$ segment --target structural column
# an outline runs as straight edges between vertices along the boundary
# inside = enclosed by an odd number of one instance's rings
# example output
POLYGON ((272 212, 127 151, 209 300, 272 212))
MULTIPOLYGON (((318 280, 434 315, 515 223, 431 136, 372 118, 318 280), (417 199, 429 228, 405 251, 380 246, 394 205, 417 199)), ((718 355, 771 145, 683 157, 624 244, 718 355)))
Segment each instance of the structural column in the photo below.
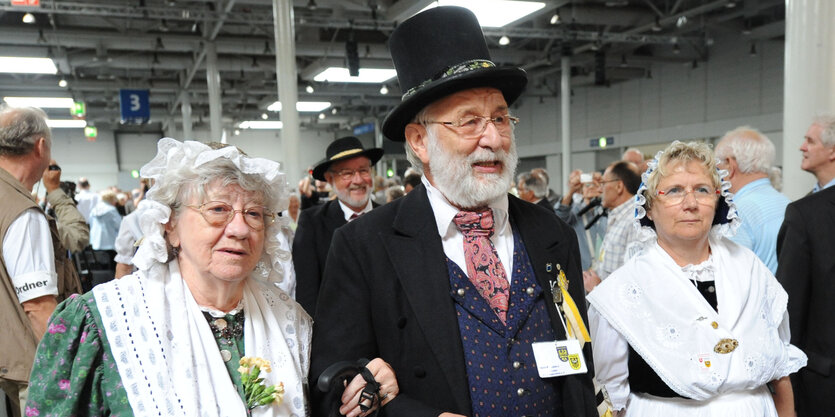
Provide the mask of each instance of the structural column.
POLYGON ((570 56, 564 54, 561 59, 561 144, 562 162, 561 166, 562 178, 561 178, 564 189, 563 194, 568 192, 567 187, 569 177, 572 167, 570 162, 571 156, 570 147, 571 149, 570 106, 571 89, 570 82, 571 73, 570 60, 570 56))
POLYGON ((800 167, 802 156, 798 150, 804 140, 804 136, 815 115, 827 114, 835 114, 835 24, 835 0, 786 0, 785 72, 784 81, 783 158, 783 192, 793 200, 803 197, 810 191, 816 181, 812 174, 802 171, 800 167))
POLYGON ((298 112, 296 106, 298 100, 297 81, 297 71, 295 58, 293 2, 288 0, 273 0, 274 23, 276 51, 276 73, 278 88, 278 96, 282 106, 280 113, 282 124, 281 138, 283 153, 283 169, 290 184, 294 185, 301 177, 299 145, 299 136, 300 132, 298 112))
POLYGON ((181 94, 182 127, 182 140, 193 140, 192 125, 192 110, 190 102, 190 96, 188 91, 183 91, 181 94))
POLYGON ((214 42, 210 42, 206 45, 207 85, 209 99, 211 138, 212 141, 222 141, 222 109, 220 85, 220 76, 217 63, 217 57, 216 46, 214 42))

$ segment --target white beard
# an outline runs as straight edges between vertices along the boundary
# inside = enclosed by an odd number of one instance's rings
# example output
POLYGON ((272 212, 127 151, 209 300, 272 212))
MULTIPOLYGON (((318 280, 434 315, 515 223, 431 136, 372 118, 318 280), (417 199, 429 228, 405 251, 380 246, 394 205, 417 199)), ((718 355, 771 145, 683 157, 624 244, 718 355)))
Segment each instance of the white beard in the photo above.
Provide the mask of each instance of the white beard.
POLYGON ((435 133, 434 129, 427 129, 427 151, 430 162, 430 171, 436 188, 446 197, 449 202, 458 207, 471 209, 485 207, 490 202, 507 193, 512 183, 518 160, 515 144, 515 140, 511 139, 511 146, 509 152, 500 149, 495 151, 479 148, 467 156, 461 156, 445 150, 441 148, 440 141, 435 133), (472 166, 474 163, 495 160, 502 162, 502 170, 499 174, 487 173, 475 173, 472 166))
POLYGON ((354 208, 364 208, 367 204, 370 197, 370 187, 364 185, 365 195, 359 198, 352 198, 350 192, 352 189, 361 188, 351 185, 344 189, 338 189, 336 186, 332 187, 336 190, 337 198, 347 205, 354 208))

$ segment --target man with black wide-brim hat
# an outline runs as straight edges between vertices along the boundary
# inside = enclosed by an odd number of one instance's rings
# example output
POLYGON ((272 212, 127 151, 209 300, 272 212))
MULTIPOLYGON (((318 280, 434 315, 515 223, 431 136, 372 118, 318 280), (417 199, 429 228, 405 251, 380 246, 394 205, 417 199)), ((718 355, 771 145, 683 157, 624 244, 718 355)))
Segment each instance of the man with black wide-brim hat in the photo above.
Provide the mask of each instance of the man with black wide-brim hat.
MULTIPOLYGON (((517 163, 513 127, 517 121, 508 107, 520 96, 528 80, 523 69, 498 67, 492 62, 478 21, 470 11, 456 7, 438 7, 421 13, 398 25, 388 42, 403 93, 402 102, 388 114, 383 124, 383 132, 390 140, 406 142, 405 151, 414 168, 422 172, 422 184, 407 195, 335 231, 315 318, 311 369, 312 383, 333 362, 379 357, 390 365, 397 377, 397 386, 383 385, 376 391, 357 378, 345 389, 346 408, 360 401, 368 406, 378 398, 384 415, 399 416, 465 415, 470 416, 527 415, 550 416, 596 416, 590 347, 584 325, 586 314, 578 245, 572 230, 545 209, 508 195, 517 163), (537 362, 559 361, 555 349, 534 353, 534 342, 556 347, 572 342, 565 359, 580 368, 584 359, 589 371, 546 377, 538 375, 537 362), (577 340, 569 340, 554 302, 558 299, 562 305, 575 304, 568 325, 577 340)), ((329 413, 320 391, 310 389, 316 417, 329 413)))
POLYGON ((378 148, 365 149, 358 138, 351 136, 335 140, 327 147, 325 159, 315 166, 312 173, 314 179, 328 182, 336 195, 335 199, 302 211, 299 218, 292 251, 296 276, 296 299, 312 316, 315 312, 316 302, 328 252, 334 231, 339 227, 369 211, 377 205, 371 201, 372 182, 371 167, 383 156, 383 150, 378 148))

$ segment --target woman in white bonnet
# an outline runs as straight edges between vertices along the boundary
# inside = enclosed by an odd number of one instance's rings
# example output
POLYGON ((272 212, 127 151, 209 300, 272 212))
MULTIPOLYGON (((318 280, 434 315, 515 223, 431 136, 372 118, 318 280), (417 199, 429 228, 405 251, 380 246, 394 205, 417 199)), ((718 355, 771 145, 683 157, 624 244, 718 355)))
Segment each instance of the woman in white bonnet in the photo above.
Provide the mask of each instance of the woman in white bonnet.
POLYGON ((623 416, 661 417, 674 416, 718 416, 753 417, 794 416, 794 403, 788 375, 806 365, 806 356, 789 342, 789 322, 786 310, 787 295, 766 266, 751 251, 726 239, 737 229, 739 221, 727 181, 721 180, 728 172, 717 170, 714 154, 706 143, 676 141, 650 163, 636 198, 636 225, 639 229, 640 251, 588 295, 596 378, 606 387, 615 409, 623 416))
POLYGON ((278 285, 293 274, 288 242, 280 237, 288 219, 276 215, 287 208, 289 192, 277 162, 247 156, 234 146, 215 149, 201 143, 164 138, 158 142, 158 155, 141 169, 141 177, 155 179, 139 224, 145 236, 133 260, 139 271, 62 302, 51 318, 47 333, 39 346, 31 378, 26 415, 304 416, 309 408, 306 397, 312 318, 278 285), (244 382, 258 363, 262 380, 254 384, 260 395, 253 395, 244 382))

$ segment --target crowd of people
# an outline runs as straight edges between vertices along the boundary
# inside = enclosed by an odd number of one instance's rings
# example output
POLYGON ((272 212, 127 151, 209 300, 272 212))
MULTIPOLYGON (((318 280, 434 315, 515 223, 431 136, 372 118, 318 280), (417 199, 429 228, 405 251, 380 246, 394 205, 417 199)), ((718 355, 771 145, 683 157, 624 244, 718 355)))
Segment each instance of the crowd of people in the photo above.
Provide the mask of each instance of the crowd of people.
POLYGON ((439 7, 416 14, 392 31, 389 46, 404 96, 381 125, 386 138, 403 143, 411 167, 402 180, 375 178, 374 166, 384 155, 352 135, 334 140, 306 178, 292 191, 277 163, 224 144, 160 139, 156 157, 142 167, 140 187, 129 194, 109 189, 92 194, 88 180, 62 184, 45 115, 39 108, 0 108, 0 241, 0 318, 0 384, 14 416, 115 415, 284 416, 507 416, 827 416, 827 394, 835 393, 835 337, 831 331, 835 188, 835 116, 815 119, 804 139, 802 168, 816 176, 816 187, 795 203, 779 193, 772 142, 748 125, 728 132, 715 144, 674 141, 654 156, 631 148, 600 172, 572 171, 560 196, 543 167, 519 174, 511 106, 524 90, 528 78, 523 70, 494 65, 475 15, 459 7, 439 7), (93 264, 109 262, 107 270, 93 279, 74 257, 90 251, 93 264), (31 191, 41 180, 47 191, 43 207, 31 191))

